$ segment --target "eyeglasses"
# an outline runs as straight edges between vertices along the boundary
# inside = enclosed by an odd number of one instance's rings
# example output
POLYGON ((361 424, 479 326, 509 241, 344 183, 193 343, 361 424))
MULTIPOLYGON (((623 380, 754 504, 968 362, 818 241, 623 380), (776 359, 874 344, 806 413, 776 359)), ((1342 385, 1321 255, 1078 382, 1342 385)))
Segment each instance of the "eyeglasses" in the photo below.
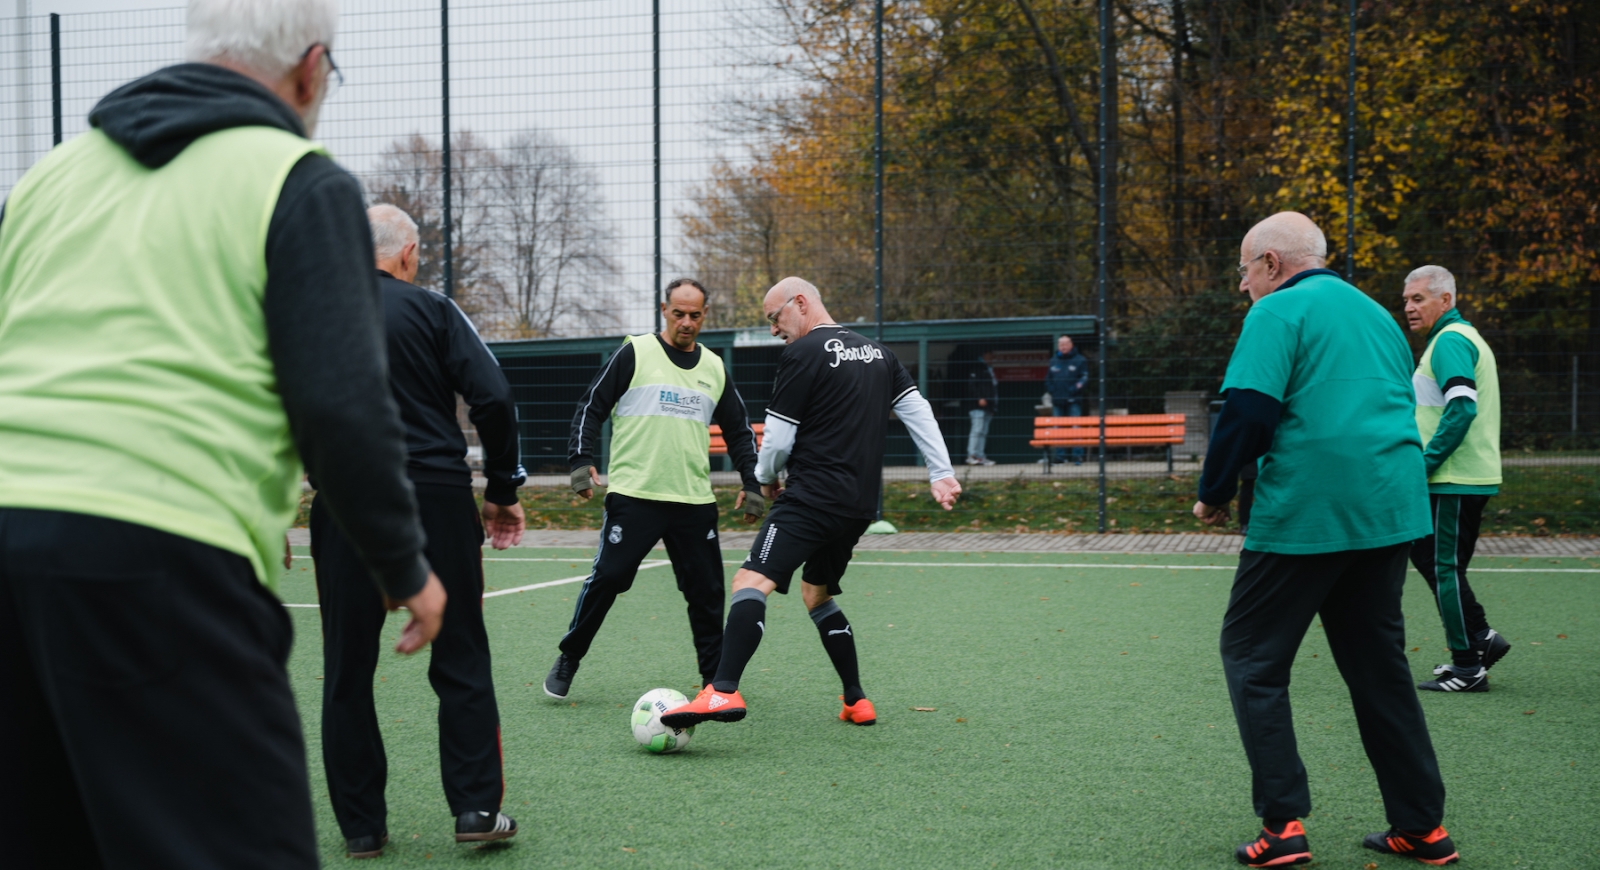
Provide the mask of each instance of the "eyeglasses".
POLYGON ((787 301, 778 309, 766 316, 770 324, 773 326, 777 326, 777 319, 782 310, 792 303, 796 297, 792 297, 787 301))
POLYGON ((340 89, 344 83, 344 77, 334 60, 330 48, 318 42, 307 48, 302 55, 302 61, 320 44, 324 49, 324 56, 328 62, 329 68, 326 78, 326 85, 323 97, 324 101, 340 89))
POLYGON ((1236 270, 1240 278, 1244 278, 1247 274, 1249 266, 1254 262, 1263 258, 1266 254, 1266 251, 1250 260, 1237 266, 1236 270))

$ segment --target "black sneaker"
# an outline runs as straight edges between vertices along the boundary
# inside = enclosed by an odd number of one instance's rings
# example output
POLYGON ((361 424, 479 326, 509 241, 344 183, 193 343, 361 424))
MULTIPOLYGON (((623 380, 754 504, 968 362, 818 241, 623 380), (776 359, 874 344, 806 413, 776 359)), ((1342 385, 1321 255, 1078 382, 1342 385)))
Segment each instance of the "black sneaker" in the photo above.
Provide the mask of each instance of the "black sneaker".
POLYGON ((1377 852, 1411 858, 1432 866, 1442 866, 1455 863, 1459 860, 1459 855, 1445 829, 1441 825, 1426 835, 1417 836, 1393 828, 1385 833, 1371 833, 1364 838, 1363 846, 1377 852))
POLYGON ((456 820, 455 842, 481 842, 507 839, 516 835, 518 829, 515 820, 503 813, 478 811, 463 812, 456 820))
POLYGON ((1511 649, 1511 644, 1494 630, 1490 628, 1485 637, 1480 641, 1474 643, 1473 647, 1479 652, 1481 664, 1486 670, 1491 667, 1505 656, 1511 649))
POLYGON ((1262 835, 1250 843, 1242 844, 1236 851, 1235 856, 1239 863, 1258 868, 1287 866, 1309 863, 1312 859, 1303 826, 1299 821, 1289 821, 1277 835, 1263 826, 1262 835))
POLYGON ((543 683, 543 690, 548 696, 563 701, 568 695, 572 681, 579 666, 579 661, 570 659, 563 653, 556 659, 543 683))
POLYGON ((1438 679, 1419 683, 1418 688, 1423 690, 1445 692, 1488 692, 1489 688, 1487 669, 1479 668, 1476 674, 1468 674, 1452 665, 1446 665, 1434 670, 1438 679))
POLYGON ((347 857, 354 859, 364 859, 381 857, 384 846, 388 841, 387 832, 380 835, 371 835, 349 838, 346 841, 347 857))

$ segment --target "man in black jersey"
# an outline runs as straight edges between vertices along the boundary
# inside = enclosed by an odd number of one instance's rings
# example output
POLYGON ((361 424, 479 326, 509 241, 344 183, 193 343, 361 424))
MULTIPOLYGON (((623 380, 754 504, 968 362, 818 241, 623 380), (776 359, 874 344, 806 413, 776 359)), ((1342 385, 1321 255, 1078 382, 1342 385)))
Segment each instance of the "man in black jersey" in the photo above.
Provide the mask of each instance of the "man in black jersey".
POLYGON ((773 333, 786 341, 768 410, 756 474, 767 497, 778 495, 778 473, 787 466, 789 479, 754 541, 749 557, 735 576, 720 664, 712 680, 693 701, 661 716, 662 723, 679 728, 710 720, 728 722, 742 720, 747 710, 737 686, 763 635, 766 597, 775 590, 787 594, 793 573, 803 565, 802 598, 844 686, 842 720, 868 726, 876 721, 875 709, 861 689, 852 628, 832 596, 840 594, 839 582, 852 556, 854 546, 876 514, 888 417, 891 408, 905 425, 926 458, 933 498, 949 511, 961 490, 932 410, 905 369, 885 347, 832 321, 814 285, 790 276, 769 290, 763 306, 773 333))
MULTIPOLYGON (((484 585, 481 550, 487 529, 496 550, 519 543, 525 522, 516 490, 526 477, 520 463, 516 414, 509 385, 497 362, 464 315, 448 297, 411 284, 418 268, 416 224, 393 205, 378 205, 368 210, 383 303, 390 390, 405 429, 407 452, 406 473, 414 488, 426 541, 424 552, 451 600, 432 646, 428 677, 439 700, 440 772, 459 843, 504 839, 517 833, 516 821, 500 812, 504 789, 499 725, 488 640, 480 604, 484 585), (482 443, 486 488, 481 514, 474 501, 465 439, 456 417, 456 394, 463 396, 482 443)), ((387 840, 385 790, 387 763, 375 710, 373 682, 387 602, 365 566, 361 554, 319 496, 313 504, 310 525, 324 639, 323 756, 332 806, 351 858, 377 857, 387 840)))
POLYGON ((591 573, 580 590, 568 630, 559 643, 560 653, 542 685, 550 697, 565 699, 575 673, 617 596, 630 588, 643 559, 663 539, 688 611, 702 684, 709 684, 721 658, 724 575, 717 528, 718 512, 709 479, 709 423, 720 425, 731 457, 744 482, 735 502, 752 525, 765 511, 765 500, 755 476, 755 443, 744 404, 718 355, 696 341, 707 311, 705 289, 695 280, 681 277, 669 283, 662 309, 664 328, 660 334, 629 336, 603 367, 581 399, 573 420, 569 455, 573 489, 587 500, 599 482, 594 460, 602 424, 609 417, 612 422, 611 454, 600 542, 591 573))

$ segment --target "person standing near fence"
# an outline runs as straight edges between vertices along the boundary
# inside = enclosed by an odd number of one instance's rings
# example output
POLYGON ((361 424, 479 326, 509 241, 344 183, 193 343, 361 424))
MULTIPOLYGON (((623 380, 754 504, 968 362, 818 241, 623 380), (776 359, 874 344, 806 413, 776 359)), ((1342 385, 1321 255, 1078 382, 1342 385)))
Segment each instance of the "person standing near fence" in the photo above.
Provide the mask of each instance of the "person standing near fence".
MULTIPOLYGON (((368 210, 385 321, 389 385, 406 431, 407 474, 415 490, 426 540, 425 554, 456 606, 448 609, 431 650, 428 677, 438 699, 440 771, 458 843, 506 839, 517 834, 516 821, 499 812, 504 790, 499 723, 487 634, 480 604, 484 587, 481 550, 487 528, 496 550, 519 543, 525 523, 516 490, 525 478, 519 459, 519 433, 511 389, 499 365, 464 314, 445 296, 411 284, 419 267, 417 226, 400 208, 384 204, 368 210), (474 500, 466 444, 456 411, 457 394, 464 398, 482 446, 486 487, 481 514, 474 500)), ((331 803, 350 858, 378 857, 387 839, 385 788, 388 770, 372 687, 386 612, 382 595, 365 570, 358 551, 319 496, 310 514, 311 539, 323 632, 322 750, 331 803)))
POLYGON ((718 512, 710 481, 709 424, 718 423, 743 485, 734 502, 751 525, 765 513, 766 502, 755 476, 756 448, 745 406, 719 355, 696 341, 708 311, 705 287, 690 277, 670 281, 661 305, 664 327, 659 335, 628 336, 581 396, 572 424, 569 452, 572 489, 587 500, 600 483, 596 463, 602 424, 609 418, 613 426, 601 537, 591 573, 579 591, 569 628, 559 643, 560 652, 542 684, 547 696, 566 699, 575 674, 617 596, 630 589, 643 558, 663 540, 688 612, 702 685, 708 685, 721 659, 725 575, 717 530, 718 512))
POLYGON ((883 452, 891 410, 904 424, 926 459, 932 497, 944 510, 952 510, 960 489, 933 411, 906 370, 887 348, 832 321, 815 286, 795 276, 781 280, 764 296, 763 309, 773 335, 785 340, 768 409, 757 474, 766 495, 777 499, 735 578, 719 668, 693 701, 662 714, 661 723, 681 729, 704 721, 735 722, 746 716, 746 703, 737 691, 742 675, 764 636, 767 597, 773 592, 788 593, 794 573, 803 566, 801 597, 843 686, 840 720, 868 727, 876 722, 875 707, 861 688, 853 628, 834 599, 860 537, 875 517, 883 478, 883 452), (787 467, 789 486, 780 493, 777 475, 787 467))
POLYGON ((1488 625, 1484 610, 1467 581, 1466 572, 1473 556, 1485 507, 1502 482, 1500 447, 1500 403, 1495 356, 1478 331, 1459 314, 1455 277, 1441 266, 1426 265, 1408 274, 1402 294, 1409 328, 1429 341, 1413 376, 1417 424, 1426 447, 1424 453, 1433 526, 1432 533, 1414 543, 1410 560, 1435 594, 1453 661, 1433 669, 1436 679, 1418 684, 1420 689, 1445 692, 1488 692, 1488 670, 1511 650, 1511 644, 1488 625))
POLYGON ((1379 782, 1390 831, 1366 836, 1365 847, 1443 865, 1458 858, 1443 826, 1444 787, 1407 658, 1401 600, 1410 543, 1428 533, 1427 496, 1410 379, 1412 355, 1389 312, 1326 267, 1326 237, 1309 218, 1297 213, 1278 213, 1255 225, 1241 242, 1240 288, 1254 300, 1227 368, 1223 409, 1206 458, 1194 515, 1209 525, 1224 523, 1244 463, 1260 461, 1256 501, 1223 623, 1220 644, 1225 676, 1251 771, 1255 811, 1263 820, 1262 834, 1236 851, 1237 860, 1254 868, 1306 863, 1312 859, 1301 819, 1311 811, 1307 772, 1297 751, 1288 688, 1295 655, 1312 621, 1319 616, 1338 669, 1349 690, 1364 748, 1379 782))
POLYGON ((969 411, 970 424, 966 464, 992 466, 997 463, 986 456, 986 444, 991 425, 997 411, 999 400, 998 379, 992 364, 994 356, 992 351, 985 351, 969 372, 967 387, 968 398, 971 403, 969 411))
MULTIPOLYGON (((1062 334, 1058 339, 1057 351, 1051 356, 1045 379, 1045 389, 1050 395, 1056 417, 1083 417, 1082 397, 1086 388, 1089 371, 1088 362, 1084 355, 1076 349, 1072 336, 1062 334)), ((1074 464, 1081 465, 1085 454, 1084 448, 1074 447, 1070 453, 1074 464)), ((1054 462, 1061 463, 1067 460, 1067 448, 1055 448, 1054 462)))
POLYGON ((404 475, 404 434, 385 380, 382 323, 360 186, 308 139, 330 85, 337 10, 332 0, 190 0, 185 62, 113 90, 91 110, 89 131, 52 150, 11 190, 0 224, 0 699, 0 828, 8 867, 292 870, 319 866, 303 735, 285 667, 292 642, 292 622, 272 590, 300 493, 301 463, 323 483, 321 498, 360 551, 372 582, 412 613, 397 648, 414 653, 437 634, 447 596, 426 562, 414 494, 404 475))

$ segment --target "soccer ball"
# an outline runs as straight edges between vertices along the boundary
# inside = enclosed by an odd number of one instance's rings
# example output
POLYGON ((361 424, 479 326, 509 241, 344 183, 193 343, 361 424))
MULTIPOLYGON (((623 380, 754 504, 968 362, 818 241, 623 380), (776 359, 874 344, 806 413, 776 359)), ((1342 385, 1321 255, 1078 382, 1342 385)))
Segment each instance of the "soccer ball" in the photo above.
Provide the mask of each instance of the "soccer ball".
POLYGON ((668 688, 658 688, 645 693, 634 705, 631 718, 632 731, 635 739, 649 751, 658 754, 676 752, 687 746, 694 731, 694 725, 684 729, 671 728, 662 724, 659 717, 664 713, 686 703, 690 700, 678 691, 668 688))

